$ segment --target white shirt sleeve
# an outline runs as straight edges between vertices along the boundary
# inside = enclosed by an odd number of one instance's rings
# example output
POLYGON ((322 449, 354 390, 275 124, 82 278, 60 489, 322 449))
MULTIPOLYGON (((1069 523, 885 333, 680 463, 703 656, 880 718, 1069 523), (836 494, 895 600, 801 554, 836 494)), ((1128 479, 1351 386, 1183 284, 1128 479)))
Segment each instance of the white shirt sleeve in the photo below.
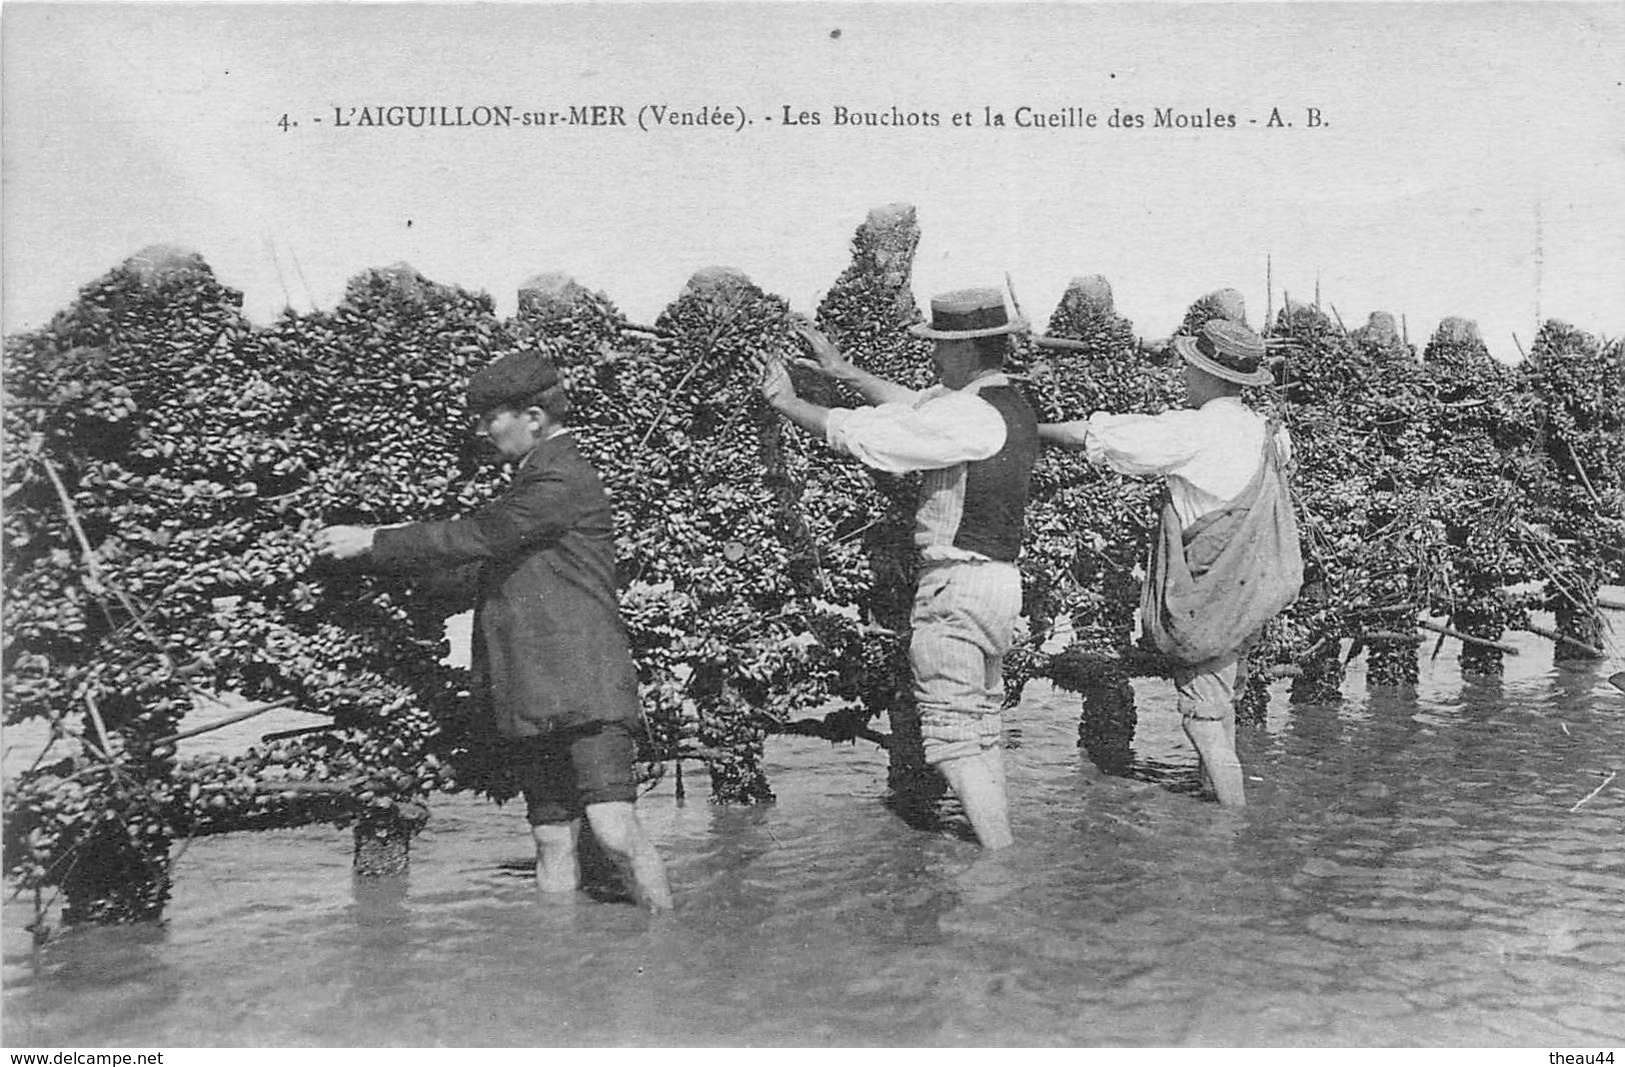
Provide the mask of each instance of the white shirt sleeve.
POLYGON ((1090 462, 1124 474, 1146 476, 1171 474, 1190 463, 1205 445, 1205 438, 1193 416, 1197 413, 1187 410, 1173 410, 1154 415, 1095 412, 1089 416, 1085 442, 1085 453, 1090 462))
POLYGON ((1006 436, 1005 420, 992 405, 972 393, 928 390, 915 405, 889 403, 867 408, 831 410, 825 435, 831 447, 852 455, 871 468, 894 474, 948 467, 993 456, 1004 447, 1006 436))

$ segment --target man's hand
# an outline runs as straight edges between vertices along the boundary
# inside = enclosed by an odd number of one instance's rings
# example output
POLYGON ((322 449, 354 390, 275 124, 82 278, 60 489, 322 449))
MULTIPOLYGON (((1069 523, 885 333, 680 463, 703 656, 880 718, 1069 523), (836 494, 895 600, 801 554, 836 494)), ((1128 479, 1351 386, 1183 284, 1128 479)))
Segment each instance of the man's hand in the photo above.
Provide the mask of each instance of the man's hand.
POLYGON ((794 320, 791 324, 793 330, 810 348, 815 359, 797 358, 796 364, 816 371, 832 379, 850 381, 857 379, 858 370, 821 331, 805 320, 794 320))
POLYGON ((763 396, 772 407, 781 408, 785 401, 795 399, 797 395, 793 382, 783 359, 776 356, 771 356, 763 360, 761 370, 760 389, 763 396))
POLYGON ((346 560, 359 557, 372 549, 375 530, 370 527, 340 525, 325 527, 314 535, 314 544, 317 554, 322 557, 335 560, 346 560))

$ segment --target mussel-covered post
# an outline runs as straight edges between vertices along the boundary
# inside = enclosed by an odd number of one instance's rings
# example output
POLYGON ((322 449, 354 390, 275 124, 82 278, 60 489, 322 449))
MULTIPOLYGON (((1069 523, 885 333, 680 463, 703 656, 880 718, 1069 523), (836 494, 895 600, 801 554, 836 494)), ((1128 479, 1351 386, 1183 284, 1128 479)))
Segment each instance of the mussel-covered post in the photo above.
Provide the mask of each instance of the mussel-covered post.
POLYGON ((1222 288, 1205 294, 1190 305, 1176 333, 1181 335, 1196 336, 1209 321, 1221 319, 1247 326, 1245 302, 1243 294, 1234 288, 1222 288))
MULTIPOLYGON (((919 476, 895 476, 869 470, 848 459, 814 465, 807 478, 807 493, 826 529, 827 553, 854 582, 848 592, 866 634, 845 670, 841 692, 864 718, 885 712, 891 731, 888 780, 896 800, 909 814, 933 818, 945 792, 944 782, 925 763, 910 681, 908 646, 917 554, 912 538, 919 476)), ((818 307, 815 323, 858 367, 915 389, 931 383, 930 343, 905 332, 920 316, 911 288, 913 260, 920 235, 913 206, 899 203, 873 208, 851 238, 851 260, 818 307)), ((809 397, 828 404, 855 405, 863 403, 855 393, 824 387, 808 379, 809 397)))
POLYGON ((1283 401, 1293 442, 1295 499, 1298 504, 1305 569, 1303 591, 1286 616, 1300 673, 1290 686, 1293 703, 1331 702, 1340 699, 1344 671, 1341 645, 1353 606, 1348 592, 1364 527, 1362 508, 1369 477, 1360 461, 1359 430, 1348 422, 1347 398, 1361 383, 1351 341, 1319 308, 1289 301, 1279 314, 1270 337, 1282 342, 1287 354, 1284 376, 1283 401))
MULTIPOLYGON (((1133 692, 1122 656, 1132 637, 1141 586, 1135 570, 1146 559, 1156 519, 1156 484, 1092 466, 1077 454, 1046 448, 1035 465, 1022 560, 1030 632, 1018 654, 1029 662, 1025 672, 1048 675, 1056 685, 1082 695, 1079 743, 1101 765, 1125 765, 1136 722, 1133 692), (1042 651, 1061 625, 1071 632, 1068 646, 1049 658, 1042 651)), ((1110 285, 1103 276, 1074 277, 1051 316, 1028 371, 1029 391, 1041 421, 1081 420, 1096 411, 1157 413, 1174 403, 1172 377, 1141 353, 1131 322, 1116 313, 1110 285)))
MULTIPOLYGON (((1436 405, 1431 431, 1435 484, 1428 512, 1443 528, 1441 579, 1432 592, 1434 609, 1445 614, 1452 629, 1493 643, 1522 615, 1519 600, 1506 587, 1531 579, 1521 547, 1527 506, 1529 428, 1516 401, 1512 372, 1489 355, 1474 322, 1452 316, 1442 321, 1422 353, 1436 405)), ((1503 651, 1489 644, 1463 642, 1458 659, 1464 675, 1500 676, 1503 651)))
POLYGON ((382 817, 365 816, 356 820, 352 828, 354 844, 353 870, 356 874, 365 877, 380 877, 404 874, 409 868, 411 841, 418 827, 411 822, 387 814, 382 817))
POLYGON ((518 293, 518 312, 512 327, 517 339, 551 353, 571 400, 570 427, 580 447, 602 478, 613 506, 621 610, 638 670, 645 732, 639 748, 645 774, 658 773, 656 765, 698 756, 699 709, 687 691, 692 669, 681 636, 696 607, 686 589, 683 571, 675 566, 692 548, 673 539, 680 530, 667 522, 662 497, 673 474, 669 438, 656 427, 669 412, 672 386, 683 372, 665 348, 677 342, 648 327, 633 325, 604 293, 592 291, 562 273, 541 273, 523 283, 518 293))
MULTIPOLYGON (((661 615, 656 632, 646 630, 672 671, 662 684, 673 685, 679 733, 694 740, 687 752, 707 761, 715 800, 758 803, 774 797, 761 765, 765 735, 795 711, 826 703, 843 622, 834 599, 835 582, 799 503, 809 464, 807 435, 790 432, 759 395, 759 366, 763 357, 789 349, 787 305, 730 268, 698 271, 654 325, 666 340, 648 353, 659 391, 638 396, 630 423, 640 463, 629 504, 628 597, 662 605, 655 613, 633 606, 634 630, 661 615)), ((650 663, 636 642, 633 654, 650 663)))
POLYGON ((259 458, 268 436, 245 425, 264 400, 236 356, 248 332, 237 293, 220 285, 200 256, 174 248, 153 246, 82 289, 74 303, 37 331, 6 340, 5 419, 6 722, 43 720, 53 740, 31 769, 7 783, 5 866, 24 888, 62 888, 66 921, 116 922, 159 917, 168 898, 169 844, 189 819, 190 803, 176 782, 174 733, 212 671, 204 617, 209 593, 221 579, 220 564, 240 534, 232 528, 250 508, 259 458))
POLYGON ((1625 382, 1619 341, 1605 347, 1598 339, 1561 321, 1550 320, 1539 330, 1523 372, 1530 387, 1543 467, 1537 488, 1539 525, 1528 533, 1527 547, 1546 588, 1544 606, 1555 613, 1560 640, 1554 649, 1557 660, 1594 659, 1602 643, 1603 628, 1597 605, 1598 588, 1607 573, 1617 573, 1625 539, 1625 382))
POLYGON ((1387 687, 1415 685, 1419 675, 1416 617, 1428 604, 1430 591, 1439 584, 1435 565, 1439 558, 1441 522, 1430 506, 1429 486, 1436 475, 1432 460, 1436 404, 1427 375, 1411 346, 1402 339, 1392 315, 1374 311, 1367 324, 1353 331, 1352 339, 1361 385, 1349 394, 1342 415, 1351 426, 1360 428, 1358 461, 1364 471, 1367 491, 1361 507, 1363 524, 1357 566, 1350 571, 1348 585, 1356 606, 1351 619, 1368 651, 1367 683, 1387 687))
POLYGON ((295 404, 294 431, 302 452, 263 501, 264 583, 220 608, 216 619, 229 636, 221 683, 250 683, 298 694, 301 706, 331 717, 330 727, 250 751, 244 759, 261 786, 255 803, 225 809, 240 828, 256 824, 285 802, 293 819, 303 790, 335 789, 325 817, 353 829, 355 870, 362 875, 404 871, 411 838, 429 817, 423 800, 433 790, 481 784, 479 768, 485 755, 466 672, 446 664, 445 618, 472 605, 477 581, 477 564, 434 574, 392 574, 311 560, 308 531, 328 523, 393 524, 464 515, 499 492, 499 476, 491 455, 473 433, 463 396, 471 372, 513 347, 486 296, 432 282, 404 263, 358 273, 333 311, 284 317, 260 335, 261 358, 278 392, 295 404))

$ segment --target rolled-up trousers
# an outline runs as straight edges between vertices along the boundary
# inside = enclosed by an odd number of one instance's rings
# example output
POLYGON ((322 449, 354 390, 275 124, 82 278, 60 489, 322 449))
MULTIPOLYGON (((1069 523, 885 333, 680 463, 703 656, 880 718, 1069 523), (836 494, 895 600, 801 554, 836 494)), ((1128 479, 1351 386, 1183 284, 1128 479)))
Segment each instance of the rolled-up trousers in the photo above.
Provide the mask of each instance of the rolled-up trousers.
POLYGON ((1021 608, 1022 591, 1019 570, 1010 562, 957 561, 927 561, 920 574, 912 615, 911 665, 925 758, 931 765, 978 753, 1001 743, 1003 688, 1002 659, 1009 650, 1021 608))

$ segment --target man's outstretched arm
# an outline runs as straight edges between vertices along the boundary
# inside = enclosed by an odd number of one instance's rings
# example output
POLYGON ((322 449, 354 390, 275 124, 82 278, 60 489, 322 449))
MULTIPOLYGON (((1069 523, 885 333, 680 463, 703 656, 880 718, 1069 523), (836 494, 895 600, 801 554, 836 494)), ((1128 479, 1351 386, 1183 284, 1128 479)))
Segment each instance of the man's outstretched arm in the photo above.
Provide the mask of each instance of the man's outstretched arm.
POLYGON ((1055 444, 1072 449, 1083 449, 1085 445, 1089 424, 1087 418, 1065 422, 1055 423, 1040 423, 1037 428, 1037 433, 1040 440, 1047 443, 1055 444))
POLYGON ((851 363, 823 333, 807 323, 796 322, 793 329, 810 346, 814 359, 796 359, 796 363, 832 379, 850 384, 871 404, 896 403, 913 404, 918 398, 917 392, 882 378, 864 370, 851 363))
POLYGON ((830 410, 792 395, 783 403, 774 405, 784 416, 801 428, 822 438, 827 437, 827 427, 830 410))
POLYGON ((787 368, 781 358, 771 357, 763 364, 760 388, 763 396, 772 407, 797 425, 822 439, 827 437, 830 409, 804 400, 797 395, 787 368))
POLYGON ((1002 416, 985 401, 971 394, 951 393, 919 408, 906 404, 889 403, 868 408, 826 408, 798 398, 783 358, 775 356, 763 362, 761 392, 770 405, 802 428, 819 435, 838 451, 850 454, 869 467, 891 473, 938 469, 991 457, 1005 445, 1006 429, 1002 416))

